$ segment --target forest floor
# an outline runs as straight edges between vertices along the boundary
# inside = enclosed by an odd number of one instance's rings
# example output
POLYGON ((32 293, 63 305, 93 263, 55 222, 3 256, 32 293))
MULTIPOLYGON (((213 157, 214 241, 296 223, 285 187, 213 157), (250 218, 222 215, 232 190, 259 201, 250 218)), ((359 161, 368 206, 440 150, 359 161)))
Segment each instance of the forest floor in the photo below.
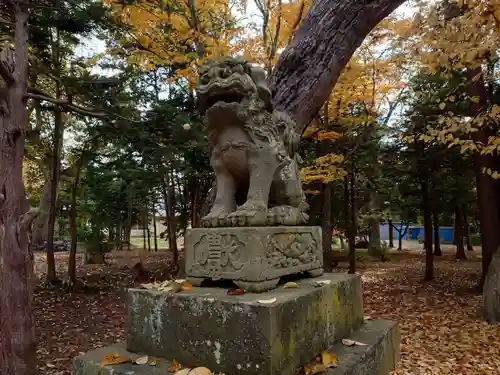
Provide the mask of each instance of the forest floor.
MULTIPOLYGON (((455 261, 452 247, 444 247, 444 255, 435 261, 435 280, 423 283, 424 257, 422 250, 408 250, 390 253, 390 262, 380 262, 361 255, 358 264, 358 270, 363 279, 365 315, 375 318, 393 319, 399 322, 401 333, 401 359, 394 374, 399 375, 500 375, 500 326, 489 326, 481 317, 481 296, 477 294, 476 286, 480 276, 481 261, 479 251, 469 252, 467 261, 455 261)), ((39 285, 35 292, 35 304, 38 341, 38 356, 40 373, 50 375, 72 375, 72 358, 94 348, 111 344, 124 338, 124 315, 125 311, 124 288, 135 284, 134 275, 129 267, 141 259, 147 270, 152 270, 153 276, 159 279, 164 278, 169 264, 169 255, 163 252, 146 254, 136 251, 108 254, 107 265, 100 266, 92 265, 83 266, 78 258, 78 277, 86 283, 85 289, 81 284, 77 292, 65 293, 59 289, 39 285)), ((66 271, 68 257, 67 253, 56 253, 56 262, 59 275, 63 277, 66 271)), ((43 278, 45 269, 44 254, 36 254, 36 273, 43 278)), ((348 265, 342 262, 336 271, 345 272, 348 265)))

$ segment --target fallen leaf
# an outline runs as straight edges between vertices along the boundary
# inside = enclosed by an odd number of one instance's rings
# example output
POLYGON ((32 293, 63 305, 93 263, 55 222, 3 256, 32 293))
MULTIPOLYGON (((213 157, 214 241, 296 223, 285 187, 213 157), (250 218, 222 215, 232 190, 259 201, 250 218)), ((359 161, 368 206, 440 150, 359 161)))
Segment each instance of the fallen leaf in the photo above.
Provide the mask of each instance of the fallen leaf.
MULTIPOLYGON (((179 370, 173 375, 188 375, 190 373, 191 369, 192 368, 185 368, 180 370, 179 370)), ((169 368, 169 373, 170 371, 170 366, 169 368)))
POLYGON ((264 300, 258 300, 257 302, 261 303, 262 304, 271 304, 275 302, 276 302, 277 299, 275 298, 270 298, 272 299, 264 300))
POLYGON ((157 361, 156 360, 152 360, 147 363, 151 366, 156 366, 157 365, 157 361))
POLYGON ((103 359, 101 362, 101 367, 103 367, 109 365, 116 365, 131 362, 131 359, 127 357, 123 356, 122 356, 118 353, 108 353, 103 359))
POLYGON ((192 369, 189 373, 189 375, 213 375, 210 369, 209 369, 205 367, 199 367, 192 369))
POLYGON ((173 281, 176 283, 181 284, 187 283, 185 282, 188 280, 184 279, 178 279, 173 281))
POLYGON ((333 353, 327 351, 323 351, 321 355, 321 360, 322 364, 328 368, 335 367, 337 367, 336 360, 337 360, 336 355, 337 354, 333 353))
POLYGON ((133 363, 138 365, 142 365, 147 364, 149 359, 147 355, 145 356, 143 356, 136 359, 133 363))
POLYGON ((56 366, 50 363, 46 363, 46 367, 51 368, 55 368, 56 366))
POLYGON ((327 367, 321 363, 314 363, 304 366, 304 374, 307 375, 313 375, 328 371, 327 370, 327 367))
POLYGON ((228 290, 227 294, 230 295, 242 295, 246 293, 244 290, 240 289, 232 289, 228 290))
POLYGON ((294 282, 287 282, 284 286, 284 288, 298 288, 298 284, 294 282))
POLYGON ((182 285, 181 283, 181 290, 184 291, 189 291, 193 289, 193 286, 191 284, 187 283, 183 283, 182 285))
POLYGON ((342 339, 342 344, 348 346, 365 346, 366 344, 353 340, 347 339, 342 339))
POLYGON ((148 284, 141 284, 141 288, 142 287, 146 289, 149 289, 150 290, 155 288, 155 285, 151 283, 146 283, 148 284))
MULTIPOLYGON (((171 364, 168 368, 168 372, 175 373, 177 374, 180 371, 182 367, 181 365, 178 361, 174 359, 171 364)), ((186 370, 185 368, 184 370, 186 370)))

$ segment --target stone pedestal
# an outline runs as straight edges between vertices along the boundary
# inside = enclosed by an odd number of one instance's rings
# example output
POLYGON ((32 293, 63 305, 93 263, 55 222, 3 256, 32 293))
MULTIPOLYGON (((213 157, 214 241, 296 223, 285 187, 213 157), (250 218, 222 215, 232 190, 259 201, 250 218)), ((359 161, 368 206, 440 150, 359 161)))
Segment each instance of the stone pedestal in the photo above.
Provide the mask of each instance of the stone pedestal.
POLYGON ((321 227, 297 226, 290 227, 282 226, 280 227, 239 227, 199 228, 188 230, 186 234, 185 245, 185 256, 186 276, 193 285, 201 285, 206 279, 217 280, 231 280, 242 289, 252 292, 262 292, 275 288, 282 276, 305 272, 314 277, 323 274, 321 227))
POLYGON ((330 375, 387 375, 394 367, 399 355, 399 332, 395 323, 383 321, 363 321, 363 313, 361 281, 359 276, 343 274, 327 274, 314 279, 307 278, 297 281, 298 288, 288 289, 282 287, 260 294, 228 295, 226 290, 219 288, 199 288, 174 294, 140 289, 129 289, 128 296, 127 343, 96 350, 77 358, 75 363, 76 375, 143 375, 166 374, 169 362, 174 359, 187 367, 205 366, 216 372, 222 372, 228 375, 236 374, 257 375, 294 375, 300 367, 311 362, 323 350, 329 349, 336 353, 338 367, 329 370, 330 375), (125 364, 100 368, 99 363, 108 352, 116 352, 134 359, 144 354, 156 359, 157 366, 141 366, 125 364), (347 347, 340 342, 343 337, 362 342, 367 345, 347 347))

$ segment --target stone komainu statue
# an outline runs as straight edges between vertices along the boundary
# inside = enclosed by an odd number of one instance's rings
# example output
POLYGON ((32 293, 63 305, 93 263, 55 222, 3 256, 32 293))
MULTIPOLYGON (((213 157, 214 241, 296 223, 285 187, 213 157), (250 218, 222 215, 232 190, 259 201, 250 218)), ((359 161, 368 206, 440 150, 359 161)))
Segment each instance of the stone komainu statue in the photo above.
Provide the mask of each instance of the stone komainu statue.
POLYGON ((229 58, 223 58, 208 63, 200 68, 197 92, 199 109, 204 118, 212 150, 210 163, 216 174, 216 196, 211 210, 202 220, 202 225, 206 227, 239 226, 300 225, 307 223, 308 215, 304 212, 308 208, 301 184, 298 165, 300 161, 298 150, 300 135, 296 130, 294 121, 285 113, 273 110, 271 93, 266 83, 264 70, 245 61, 229 58))

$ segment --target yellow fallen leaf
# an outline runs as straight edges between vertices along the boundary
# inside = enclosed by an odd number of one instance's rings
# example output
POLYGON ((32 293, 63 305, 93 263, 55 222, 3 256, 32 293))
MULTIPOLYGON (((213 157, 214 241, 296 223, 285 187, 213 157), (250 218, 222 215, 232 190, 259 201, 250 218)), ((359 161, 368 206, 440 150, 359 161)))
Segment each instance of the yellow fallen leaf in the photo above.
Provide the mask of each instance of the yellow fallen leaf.
POLYGON ((333 367, 337 367, 336 360, 337 360, 336 355, 335 353, 331 353, 327 351, 323 351, 321 356, 321 360, 322 364, 328 368, 333 367))
MULTIPOLYGON (((192 368, 185 368, 181 370, 176 371, 174 375, 188 375, 190 373, 191 369, 192 368)), ((171 372, 170 370, 170 366, 169 368, 169 372, 171 372)))
POLYGON ((307 375, 313 375, 328 371, 327 370, 327 367, 321 363, 314 363, 304 366, 304 374, 307 375))
POLYGON ((342 339, 342 344, 346 345, 347 346, 355 346, 355 345, 359 346, 363 346, 367 345, 358 341, 347 339, 342 339))
POLYGON ((142 365, 147 364, 147 363, 149 359, 147 355, 145 356, 143 356, 136 359, 133 363, 138 365, 142 365))
MULTIPOLYGON (((176 375, 180 375, 182 374, 178 374, 181 370, 182 366, 181 365, 178 361, 174 359, 171 364, 168 368, 168 372, 175 373, 176 373, 176 375)), ((187 375, 187 371, 186 374, 184 375, 187 375)), ((182 370, 186 370, 187 369, 185 369, 182 370)), ((190 370, 189 368, 188 370, 190 370)))
POLYGON ((284 286, 284 288, 298 288, 298 284, 294 282, 287 282, 284 286))
POLYGON ((275 298, 270 298, 272 299, 264 300, 258 300, 257 302, 261 303, 262 304, 271 304, 275 302, 276 302, 277 299, 275 298))
POLYGON ((192 369, 189 373, 189 375, 213 375, 210 369, 209 369, 205 367, 199 367, 192 369))
POLYGON ((103 359, 101 362, 101 367, 103 367, 109 365, 116 365, 131 362, 131 359, 127 357, 123 356, 122 357, 119 353, 113 352, 112 353, 108 353, 103 359))
POLYGON ((193 289, 193 286, 191 284, 187 283, 183 283, 181 286, 181 290, 184 291, 189 291, 193 289))
POLYGON ((157 361, 156 360, 152 360, 147 363, 151 366, 156 366, 157 365, 157 361))

